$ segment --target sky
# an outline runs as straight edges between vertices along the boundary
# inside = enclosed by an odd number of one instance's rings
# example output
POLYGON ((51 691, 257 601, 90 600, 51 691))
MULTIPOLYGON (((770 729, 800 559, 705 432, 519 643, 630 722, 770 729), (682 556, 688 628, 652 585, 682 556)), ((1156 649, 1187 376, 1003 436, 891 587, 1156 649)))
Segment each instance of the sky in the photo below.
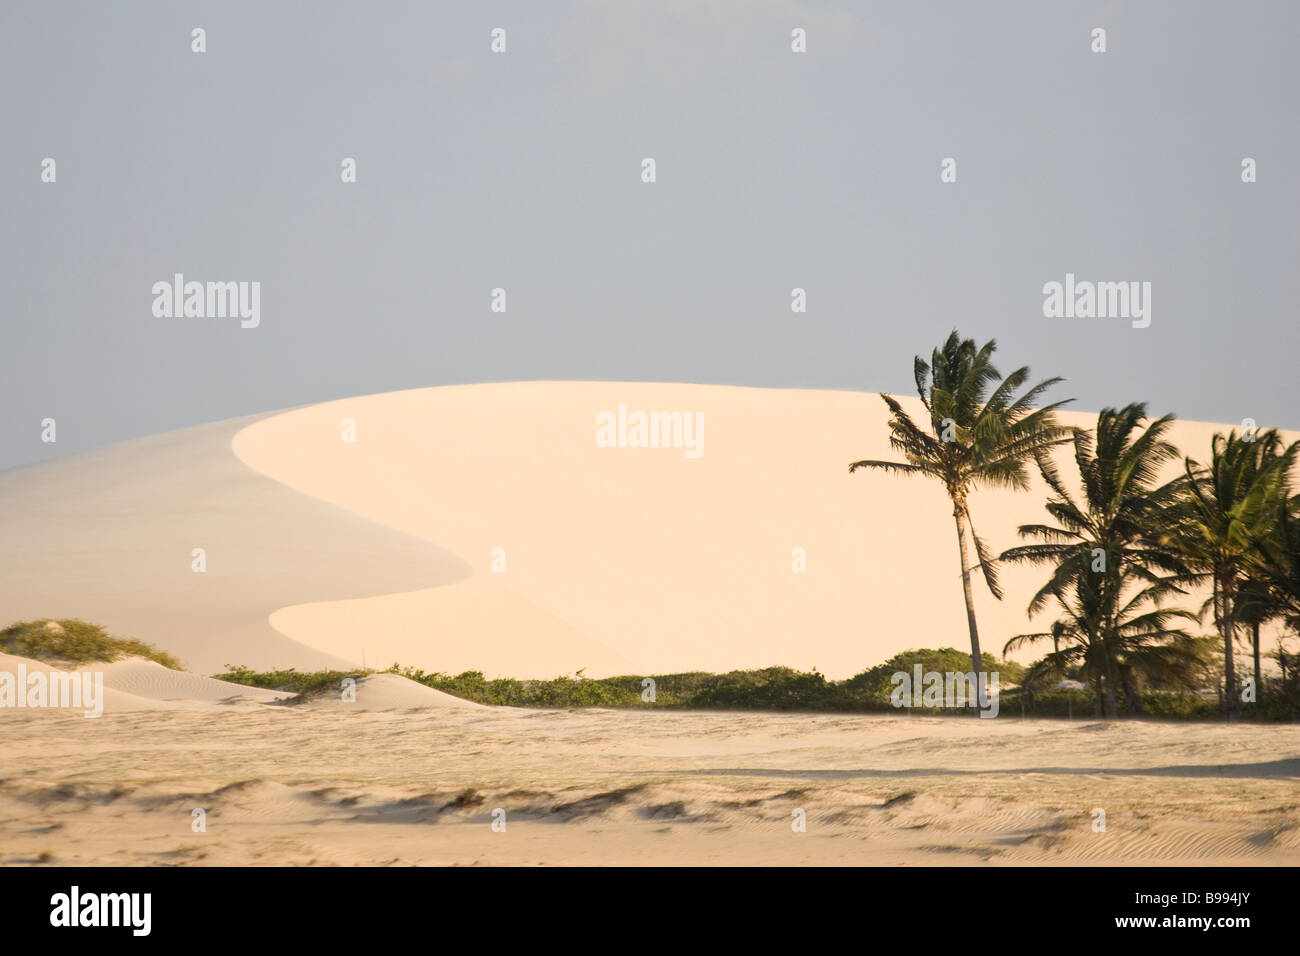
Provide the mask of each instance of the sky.
POLYGON ((1140 400, 1183 418, 1300 428, 1296 279, 1300 276, 1300 63, 1300 5, 1281 2, 830 2, 685 0, 492 3, 84 2, 13 0, 0 5, 0 273, 7 302, 0 318, 0 469, 161 431, 352 395, 455 383, 547 379, 667 381, 912 393, 912 356, 927 353, 951 331, 999 344, 999 365, 1067 379, 1049 394, 1083 411, 1140 400), (179 273, 189 281, 260 282, 260 321, 155 316, 153 285, 179 273), (1044 316, 1044 283, 1078 280, 1150 282, 1150 320, 1044 316), (805 289, 807 312, 792 312, 792 289, 805 289), (956 182, 940 181, 944 159, 955 159, 956 182), (342 182, 343 159, 356 160, 356 182, 342 182), (1245 157, 1256 160, 1256 182, 1241 181, 1245 157), (506 289, 506 312, 491 311, 495 288, 506 289), (794 29, 806 30, 806 53, 791 50, 794 29), (491 51, 493 29, 505 30, 505 53, 491 51), (42 441, 44 419, 55 419, 57 442, 42 441), (206 52, 193 52, 193 29, 205 30, 206 52), (1093 52, 1095 28, 1106 30, 1106 52, 1093 52), (55 182, 42 182, 44 159, 55 159, 55 182), (644 158, 655 159, 655 182, 643 182, 644 158))

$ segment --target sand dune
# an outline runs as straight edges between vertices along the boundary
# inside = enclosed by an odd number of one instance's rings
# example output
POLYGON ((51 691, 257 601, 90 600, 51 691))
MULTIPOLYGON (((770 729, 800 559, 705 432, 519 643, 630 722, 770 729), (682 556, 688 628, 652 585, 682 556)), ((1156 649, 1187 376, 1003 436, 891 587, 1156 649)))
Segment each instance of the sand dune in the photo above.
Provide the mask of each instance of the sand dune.
POLYGON ((46 463, 0 472, 0 621, 78 617, 106 626, 112 633, 144 639, 177 655, 193 672, 216 673, 229 663, 268 668, 349 666, 352 655, 336 656, 290 639, 270 626, 267 617, 279 607, 300 602, 377 595, 456 581, 469 570, 456 558, 432 545, 295 492, 248 469, 231 454, 230 438, 253 419, 239 419, 149 437, 46 463), (206 549, 207 572, 192 572, 193 548, 206 549))
POLYGON ((426 708, 487 709, 482 705, 453 696, 395 674, 380 673, 359 679, 356 683, 354 699, 344 699, 341 693, 330 692, 313 697, 301 705, 304 709, 332 709, 366 711, 400 710, 426 708))
MULTIPOLYGON (((161 710, 180 709, 181 704, 155 696, 137 694, 115 686, 104 680, 102 704, 98 709, 101 713, 121 713, 143 710, 161 710)), ((0 653, 0 673, 13 674, 14 684, 19 696, 25 696, 21 682, 23 675, 45 675, 45 686, 49 687, 49 675, 65 670, 34 660, 18 656, 0 653)), ((0 710, 0 720, 11 719, 26 712, 16 707, 17 699, 0 710)), ((84 716, 93 706, 87 702, 80 702, 82 706, 69 708, 67 712, 84 716)))
MULTIPOLYGON (((0 472, 0 619, 82 617, 176 653, 195 673, 214 673, 229 663, 264 668, 406 664, 441 671, 482 670, 490 676, 548 677, 584 668, 588 676, 789 665, 844 678, 911 646, 968 646, 949 506, 940 489, 925 481, 846 472, 850 459, 889 456, 884 407, 875 394, 663 384, 538 382, 433 388, 366 396, 163 434, 40 465, 0 472), (629 409, 703 414, 699 458, 680 448, 601 448, 595 440, 599 412, 629 409), (192 549, 206 549, 207 572, 192 571, 192 549), (342 441, 343 419, 355 422, 356 442, 342 441)), ((1031 569, 1007 569, 1005 602, 976 591, 985 649, 996 652, 1015 633, 1041 629, 1023 610, 1042 574, 1031 569)), ((972 503, 976 526, 996 550, 1016 543, 1015 526, 1042 518, 1043 488, 1028 493, 980 492, 972 503)), ((1215 425, 1180 422, 1173 437, 1186 451, 1204 458, 1215 425)), ((1078 414, 1069 423, 1089 425, 1094 416, 1078 414)))
MULTIPOLYGON (((885 409, 877 394, 637 383, 517 383, 424 389, 341 400, 260 419, 234 436, 233 451, 250 466, 288 486, 448 549, 472 569, 458 584, 409 593, 285 607, 272 616, 274 627, 300 642, 345 657, 362 632, 369 659, 443 670, 480 669, 492 675, 544 676, 585 667, 588 675, 760 667, 780 663, 845 677, 910 646, 968 646, 951 511, 941 489, 928 481, 846 471, 848 461, 861 457, 889 458, 885 409), (703 413, 702 455, 693 459, 677 448, 601 448, 595 442, 597 414, 624 404, 630 409, 703 413), (356 442, 339 440, 343 419, 355 421, 356 442), (794 572, 795 548, 806 554, 806 573, 794 572)), ((1006 569, 1007 599, 999 604, 981 589, 977 597, 985 649, 998 652, 1012 635, 1041 628, 1026 618, 1025 606, 1044 574, 1030 569, 1006 569)), ((1031 493, 981 492, 972 503, 977 528, 996 550, 1013 545, 1018 524, 1042 520, 1045 490, 1038 481, 1031 493)), ((1205 457, 1215 425, 1179 422, 1173 439, 1192 455, 1205 457)), ((1071 414, 1068 424, 1092 425, 1096 415, 1071 414)))
POLYGON ((152 661, 133 658, 111 663, 91 665, 94 669, 103 671, 105 686, 140 697, 158 700, 225 701, 237 698, 262 702, 281 700, 293 695, 288 693, 234 684, 182 671, 172 670, 152 661))

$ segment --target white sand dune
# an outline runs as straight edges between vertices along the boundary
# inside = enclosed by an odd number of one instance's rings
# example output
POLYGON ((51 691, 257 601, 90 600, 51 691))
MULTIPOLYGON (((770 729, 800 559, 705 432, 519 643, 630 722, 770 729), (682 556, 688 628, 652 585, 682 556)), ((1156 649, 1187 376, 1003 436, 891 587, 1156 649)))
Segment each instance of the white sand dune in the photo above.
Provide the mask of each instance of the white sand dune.
POLYGON ((451 583, 469 571, 459 560, 434 546, 293 491, 250 470, 231 454, 231 436, 254 419, 244 418, 157 435, 42 464, 0 471, 0 626, 20 619, 81 618, 106 626, 114 635, 139 637, 178 656, 192 672, 218 673, 227 665, 314 668, 347 666, 364 648, 339 656, 293 641, 269 626, 268 615, 286 604, 369 596, 451 583), (206 549, 206 573, 192 571, 194 548, 206 549))
MULTIPOLYGON (((371 659, 449 671, 476 669, 495 675, 547 677, 585 667, 588 676, 789 665, 844 678, 911 646, 968 646, 950 504, 935 483, 874 473, 847 474, 847 462, 862 457, 890 458, 885 408, 876 394, 667 384, 538 382, 432 388, 339 400, 261 419, 235 435, 233 449, 248 465, 288 486, 449 550, 473 569, 467 580, 415 592, 284 607, 271 617, 275 628, 298 641, 343 657, 362 632, 371 659), (679 448, 598 448, 595 416, 622 404, 636 409, 703 413, 703 454, 692 460, 679 448), (356 422, 356 442, 340 441, 342 419, 356 422), (795 548, 806 553, 806 573, 793 572, 795 548), (494 571, 494 555, 505 557, 505 573, 494 571)), ((979 585, 977 600, 984 649, 997 653, 1014 634, 1047 628, 1026 618, 1025 607, 1044 572, 1007 568, 1005 601, 998 603, 979 585)), ((1015 544, 1017 525, 1044 519, 1045 490, 1038 480, 1030 493, 980 492, 972 502, 976 527, 996 551, 1015 544)), ((1188 454, 1205 459, 1216 424, 1181 422, 1172 437, 1188 454)), ((1067 424, 1092 425, 1096 415, 1066 414, 1067 424)))
MULTIPOLYGON (((482 670, 490 676, 549 677, 585 668, 587 676, 790 665, 844 678, 911 646, 968 646, 950 505, 934 483, 846 470, 850 459, 889 457, 885 409, 876 394, 667 384, 534 382, 432 388, 360 397, 163 434, 56 461, 0 472, 0 620, 79 616, 171 651, 196 673, 212 674, 228 664, 307 668, 402 664, 440 671, 482 670), (633 410, 703 413, 702 456, 689 459, 681 448, 599 448, 595 416, 622 404, 633 410), (194 548, 206 549, 206 573, 191 570, 194 548), (356 422, 356 442, 340 440, 345 417, 356 422), (806 572, 792 570, 797 548, 806 556, 806 572)), ((1027 620, 1024 607, 1043 574, 1031 569, 1007 569, 1005 602, 976 587, 984 649, 998 653, 1009 637, 1047 624, 1027 620)), ((1044 518, 1038 482, 1031 493, 979 492, 972 503, 977 528, 997 551, 1017 542, 1015 526, 1044 518)), ((1215 425, 1179 422, 1173 438, 1188 453, 1204 459, 1215 425)), ((1068 422, 1088 426, 1095 416, 1076 413, 1068 422)))
POLYGON ((483 670, 507 676, 551 677, 585 667, 589 676, 634 673, 637 669, 628 657, 576 630, 554 614, 535 605, 494 574, 474 576, 442 587, 378 597, 289 606, 271 614, 270 624, 285 634, 308 636, 317 649, 343 657, 357 645, 357 635, 365 635, 371 662, 400 662, 453 674, 468 670, 483 670), (509 665, 493 651, 494 647, 509 655, 509 665))
POLYGON ((93 665, 93 669, 103 671, 105 686, 140 697, 158 700, 223 701, 239 698, 252 701, 265 702, 280 700, 294 695, 289 693, 235 684, 165 667, 155 662, 136 657, 111 663, 93 665))

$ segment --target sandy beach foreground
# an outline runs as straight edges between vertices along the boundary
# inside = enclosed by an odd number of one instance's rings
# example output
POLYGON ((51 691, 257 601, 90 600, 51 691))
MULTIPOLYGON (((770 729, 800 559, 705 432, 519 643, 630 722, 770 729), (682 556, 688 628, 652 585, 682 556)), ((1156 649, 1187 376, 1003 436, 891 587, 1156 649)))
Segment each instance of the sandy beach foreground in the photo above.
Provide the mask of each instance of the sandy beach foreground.
POLYGON ((289 706, 241 700, 191 709, 118 712, 94 719, 53 711, 8 711, 0 722, 0 863, 69 865, 752 864, 1185 864, 1292 865, 1300 863, 1300 727, 1046 720, 597 710, 555 711, 445 707, 362 712, 337 703, 289 706), (206 832, 194 832, 194 809, 205 810, 206 832), (1094 832, 1097 807, 1105 811, 1105 832, 1094 832), (492 830, 497 809, 504 810, 505 831, 492 830), (806 832, 795 832, 798 809, 806 815, 806 832))

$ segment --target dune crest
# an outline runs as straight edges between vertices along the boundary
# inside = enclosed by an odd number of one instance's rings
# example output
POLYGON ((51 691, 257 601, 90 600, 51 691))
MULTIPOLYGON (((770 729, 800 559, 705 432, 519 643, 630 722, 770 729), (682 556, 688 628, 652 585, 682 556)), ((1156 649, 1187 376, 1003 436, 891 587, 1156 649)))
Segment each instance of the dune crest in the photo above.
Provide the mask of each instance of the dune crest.
POLYGON ((168 432, 36 465, 0 471, 0 625, 27 619, 76 618, 103 625, 114 635, 139 638, 177 656, 189 670, 202 674, 218 673, 227 665, 308 669, 354 667, 350 656, 335 656, 285 637, 268 624, 269 614, 286 605, 425 588, 462 579, 469 570, 458 559, 421 540, 380 526, 349 511, 302 495, 253 471, 231 454, 231 437, 254 418, 249 417, 168 432), (195 549, 202 549, 204 570, 195 571, 195 549))

